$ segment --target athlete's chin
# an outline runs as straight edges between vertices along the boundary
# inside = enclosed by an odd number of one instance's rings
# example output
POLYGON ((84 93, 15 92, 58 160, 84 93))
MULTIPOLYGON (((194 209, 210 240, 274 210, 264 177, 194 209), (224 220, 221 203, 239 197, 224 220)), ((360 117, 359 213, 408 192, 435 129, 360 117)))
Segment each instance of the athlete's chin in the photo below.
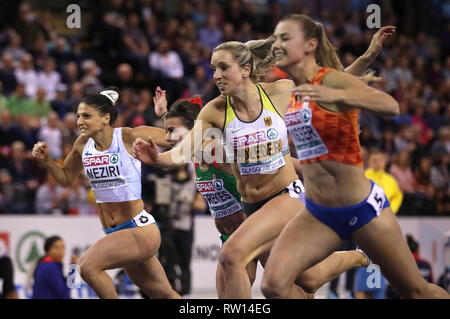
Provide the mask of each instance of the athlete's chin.
POLYGON ((290 64, 289 61, 285 61, 287 60, 282 58, 275 61, 276 68, 277 67, 282 70, 283 70, 287 69, 290 64))

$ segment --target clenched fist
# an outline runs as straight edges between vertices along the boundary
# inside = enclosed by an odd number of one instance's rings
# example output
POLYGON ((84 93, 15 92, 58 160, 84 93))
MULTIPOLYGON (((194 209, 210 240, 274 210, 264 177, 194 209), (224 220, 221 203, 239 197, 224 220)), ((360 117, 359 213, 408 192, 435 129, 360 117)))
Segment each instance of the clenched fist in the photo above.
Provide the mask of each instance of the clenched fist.
POLYGON ((44 142, 39 142, 35 144, 32 151, 32 156, 38 160, 42 162, 47 162, 51 159, 50 154, 49 146, 44 142))

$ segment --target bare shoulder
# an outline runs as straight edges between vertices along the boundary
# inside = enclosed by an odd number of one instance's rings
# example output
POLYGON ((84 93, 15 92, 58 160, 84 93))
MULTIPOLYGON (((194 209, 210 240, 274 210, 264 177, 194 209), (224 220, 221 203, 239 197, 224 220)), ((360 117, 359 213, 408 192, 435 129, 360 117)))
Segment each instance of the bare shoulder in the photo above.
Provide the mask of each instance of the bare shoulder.
POLYGON ((294 82, 292 80, 288 79, 281 79, 274 82, 266 83, 259 83, 264 90, 265 90, 267 94, 272 95, 283 94, 290 93, 290 92, 295 86, 294 82))
POLYGON ((128 144, 133 142, 135 138, 133 136, 133 129, 128 127, 122 127, 122 138, 125 143, 128 144))
POLYGON ((78 136, 74 143, 73 147, 73 151, 78 153, 81 154, 85 145, 89 139, 89 137, 86 137, 81 135, 79 136, 78 136))
POLYGON ((225 116, 226 104, 226 96, 220 95, 209 102, 204 106, 199 114, 198 119, 210 122, 213 126, 218 127, 222 127, 224 120, 225 116))

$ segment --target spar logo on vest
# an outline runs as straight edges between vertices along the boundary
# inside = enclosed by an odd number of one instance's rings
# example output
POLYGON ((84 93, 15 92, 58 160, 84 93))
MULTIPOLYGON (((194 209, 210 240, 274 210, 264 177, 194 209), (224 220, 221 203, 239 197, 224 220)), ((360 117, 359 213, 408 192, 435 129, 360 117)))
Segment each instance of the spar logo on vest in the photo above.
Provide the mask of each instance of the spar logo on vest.
POLYGON ((206 192, 210 192, 219 191, 223 189, 224 188, 224 184, 222 179, 216 179, 214 175, 213 180, 209 181, 199 182, 197 182, 197 187, 198 191, 202 193, 206 192))
POLYGON ((251 163, 267 161, 275 154, 280 153, 282 149, 282 142, 279 138, 279 134, 277 128, 269 128, 252 132, 243 132, 244 134, 231 138, 231 144, 233 148, 233 152, 238 163, 251 163))
POLYGON ((83 160, 83 164, 85 168, 86 173, 91 183, 91 185, 94 190, 103 189, 108 189, 124 185, 125 182, 121 175, 120 171, 119 166, 120 159, 118 154, 107 154, 103 155, 85 157, 83 160))

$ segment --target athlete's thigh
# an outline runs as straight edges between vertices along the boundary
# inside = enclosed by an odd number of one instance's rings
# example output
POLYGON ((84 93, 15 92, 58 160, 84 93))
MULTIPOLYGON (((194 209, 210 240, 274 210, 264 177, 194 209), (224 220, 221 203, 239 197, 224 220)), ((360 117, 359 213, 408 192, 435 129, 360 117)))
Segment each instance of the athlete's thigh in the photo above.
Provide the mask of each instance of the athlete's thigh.
POLYGON ((160 243, 160 234, 157 225, 153 224, 148 226, 121 230, 110 234, 102 238, 93 245, 83 254, 82 258, 89 261, 89 263, 97 268, 106 269, 110 269, 122 267, 129 263, 134 263, 148 259, 157 253, 160 243))
POLYGON ((248 261, 265 251, 269 250, 273 243, 273 241, 280 233, 283 228, 303 206, 297 198, 290 197, 289 194, 285 193, 274 198, 246 219, 230 237, 223 247, 232 245, 242 251, 248 256, 248 261))
POLYGON ((124 269, 130 278, 137 286, 153 296, 159 296, 166 293, 172 289, 168 280, 165 272, 160 262, 156 256, 153 257, 145 261, 127 265, 124 269))
POLYGON ((379 216, 353 233, 353 238, 355 242, 371 259, 374 263, 379 265, 383 274, 396 288, 412 289, 412 285, 423 282, 423 278, 401 232, 399 225, 395 218, 390 207, 386 207, 379 216))
POLYGON ((293 282, 298 275, 307 269, 316 264, 338 249, 341 243, 341 239, 339 235, 312 215, 305 207, 289 222, 275 241, 266 264, 265 272, 269 272, 277 277, 282 278, 288 282, 293 282))

